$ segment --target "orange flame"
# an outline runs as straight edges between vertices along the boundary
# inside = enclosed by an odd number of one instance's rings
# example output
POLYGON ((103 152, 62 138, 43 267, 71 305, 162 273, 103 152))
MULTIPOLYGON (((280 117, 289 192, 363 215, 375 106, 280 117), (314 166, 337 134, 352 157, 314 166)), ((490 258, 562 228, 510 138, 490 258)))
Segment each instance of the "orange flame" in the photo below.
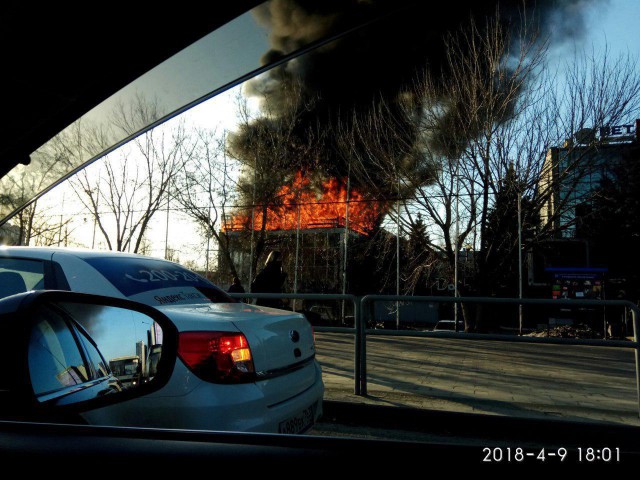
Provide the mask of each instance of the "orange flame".
MULTIPOLYGON (((344 228, 346 224, 347 202, 347 188, 336 179, 332 178, 324 182, 319 193, 312 192, 309 188, 310 180, 298 172, 292 186, 284 186, 279 190, 278 195, 281 205, 267 207, 267 219, 265 229, 270 231, 283 230, 330 228, 344 228)), ((384 208, 382 203, 368 200, 359 192, 352 188, 349 193, 348 217, 349 229, 364 235, 372 229, 384 208)), ((233 231, 250 230, 252 222, 251 213, 247 215, 238 214, 226 220, 223 226, 223 231, 233 231)), ((259 207, 255 207, 253 214, 253 230, 261 230, 263 221, 263 210, 259 207)))

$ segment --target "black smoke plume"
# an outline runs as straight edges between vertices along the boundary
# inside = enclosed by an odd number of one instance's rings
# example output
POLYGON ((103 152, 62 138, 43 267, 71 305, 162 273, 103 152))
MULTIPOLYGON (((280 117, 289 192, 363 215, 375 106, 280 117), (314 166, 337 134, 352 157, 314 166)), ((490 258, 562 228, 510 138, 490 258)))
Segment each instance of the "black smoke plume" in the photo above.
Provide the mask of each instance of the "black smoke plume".
MULTIPOLYGON (((276 67, 248 84, 245 93, 264 99, 265 118, 244 125, 230 140, 230 151, 240 160, 250 166, 263 162, 262 171, 268 171, 275 147, 281 152, 277 168, 283 173, 277 177, 283 185, 298 171, 345 179, 349 170, 344 141, 337 132, 351 131, 354 124, 365 124, 372 111, 384 104, 385 125, 375 132, 377 146, 400 163, 411 157, 418 136, 406 105, 406 94, 425 71, 440 72, 446 67, 446 37, 473 18, 479 27, 489 18, 497 18, 505 34, 517 27, 524 17, 537 25, 542 34, 553 32, 552 41, 560 42, 581 32, 583 9, 598 0, 543 0, 527 2, 520 0, 489 1, 467 0, 440 3, 402 0, 273 0, 253 10, 257 20, 269 29, 271 49, 263 55, 264 65, 276 61, 311 44, 352 29, 352 33, 276 67), (269 142, 268 155, 256 158, 261 138, 269 142)), ((352 142, 351 148, 367 150, 370 138, 352 142)), ((433 138, 447 138, 445 131, 433 138)), ((351 178, 352 184, 357 186, 358 178, 351 178)), ((373 168, 370 174, 375 179, 373 168)))

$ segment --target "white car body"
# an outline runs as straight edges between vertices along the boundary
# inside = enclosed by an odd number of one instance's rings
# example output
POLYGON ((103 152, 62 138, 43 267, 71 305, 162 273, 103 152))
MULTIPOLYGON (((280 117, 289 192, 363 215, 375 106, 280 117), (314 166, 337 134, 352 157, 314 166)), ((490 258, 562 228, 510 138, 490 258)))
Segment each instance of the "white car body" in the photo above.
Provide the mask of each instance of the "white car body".
POLYGON ((210 430, 265 432, 277 432, 283 423, 312 413, 314 422, 321 414, 324 388, 320 366, 315 359, 315 350, 312 327, 303 315, 293 312, 239 303, 192 303, 182 295, 184 287, 177 296, 170 287, 126 296, 89 262, 103 259, 113 265, 128 259, 157 262, 158 268, 185 268, 168 261, 124 253, 32 247, 1 247, 0 252, 0 271, 4 258, 40 260, 56 266, 57 276, 62 272, 70 290, 77 292, 124 298, 148 304, 163 312, 175 325, 179 332, 204 331, 242 332, 249 343, 258 380, 250 383, 228 384, 214 383, 198 378, 179 357, 169 382, 158 391, 142 397, 84 413, 85 419, 91 424, 210 430), (290 332, 296 330, 301 338, 295 346, 302 350, 293 355, 293 348, 290 332))

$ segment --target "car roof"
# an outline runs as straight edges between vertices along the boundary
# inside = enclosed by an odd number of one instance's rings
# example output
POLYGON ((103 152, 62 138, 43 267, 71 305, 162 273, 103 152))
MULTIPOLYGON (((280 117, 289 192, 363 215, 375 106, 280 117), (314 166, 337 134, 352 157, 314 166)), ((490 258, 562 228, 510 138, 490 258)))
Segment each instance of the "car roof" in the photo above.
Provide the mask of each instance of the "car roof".
POLYGON ((140 255, 131 253, 112 251, 99 251, 81 248, 59 247, 39 247, 17 246, 0 246, 0 257, 5 256, 11 256, 44 259, 49 259, 53 254, 58 253, 70 254, 79 258, 84 259, 103 257, 137 258, 147 260, 156 260, 164 262, 168 262, 168 260, 140 255))

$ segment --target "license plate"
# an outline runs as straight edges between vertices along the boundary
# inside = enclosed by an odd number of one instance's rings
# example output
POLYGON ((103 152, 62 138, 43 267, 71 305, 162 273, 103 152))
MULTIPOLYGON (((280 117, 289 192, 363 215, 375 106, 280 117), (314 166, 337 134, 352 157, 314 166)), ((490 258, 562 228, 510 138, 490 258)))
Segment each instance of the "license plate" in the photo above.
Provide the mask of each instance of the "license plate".
POLYGON ((311 427, 314 422, 314 409, 312 405, 300 413, 281 422, 280 421, 278 432, 285 434, 295 434, 303 432, 311 427))

